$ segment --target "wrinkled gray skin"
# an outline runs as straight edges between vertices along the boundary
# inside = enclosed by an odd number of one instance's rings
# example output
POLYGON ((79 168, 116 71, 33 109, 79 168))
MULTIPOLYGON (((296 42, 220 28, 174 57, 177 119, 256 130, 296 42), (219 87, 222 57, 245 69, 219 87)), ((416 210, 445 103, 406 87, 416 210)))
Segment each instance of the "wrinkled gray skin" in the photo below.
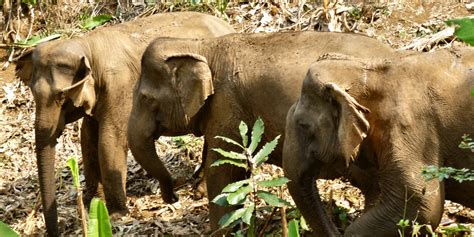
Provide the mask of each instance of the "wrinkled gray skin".
MULTIPOLYGON (((205 146, 203 153, 209 201, 219 194, 225 185, 244 177, 242 169, 227 165, 209 168, 215 160, 222 158, 209 149, 218 147, 227 150, 235 148, 213 137, 220 135, 239 140, 238 126, 241 120, 252 125, 259 115, 265 123, 265 132, 262 141, 269 141, 279 134, 284 134, 286 113, 298 97, 302 81, 309 66, 322 54, 335 51, 364 57, 392 55, 391 49, 375 40, 361 35, 336 33, 298 32, 299 33, 236 34, 210 39, 195 40, 189 39, 166 39, 160 38, 151 43, 144 54, 140 81, 134 92, 134 98, 132 112, 130 117, 128 139, 130 148, 136 159, 150 175, 159 176, 160 170, 151 168, 158 166, 150 164, 161 163, 156 154, 154 140, 161 136, 171 136, 192 133, 198 136, 205 135, 205 146)), ((210 203, 210 213, 211 229, 217 229, 219 218, 230 210, 210 203)), ((270 162, 281 166, 281 144, 273 153, 270 162)))
POLYGON ((366 200, 365 213, 346 229, 344 236, 398 236, 397 223, 403 218, 415 220, 421 224, 428 223, 435 229, 440 222, 445 198, 473 208, 474 204, 474 182, 459 183, 450 179, 441 183, 437 179, 425 182, 420 170, 429 165, 474 169, 474 162, 468 158, 472 151, 457 148, 463 134, 473 132, 474 98, 469 94, 474 85, 474 49, 463 49, 455 52, 444 51, 402 57, 391 62, 361 60, 349 57, 342 59, 337 57, 319 61, 311 66, 304 80, 300 98, 288 111, 283 157, 283 166, 286 176, 290 179, 289 190, 301 212, 312 228, 324 232, 315 232, 321 236, 335 236, 339 234, 321 206, 320 197, 313 181, 318 178, 347 177, 355 185, 361 188, 366 200), (403 215, 406 197, 407 201, 405 218, 403 215))
MULTIPOLYGON (((35 138, 38 170, 43 208, 48 234, 52 236, 58 236, 55 190, 55 145, 66 124, 84 117, 81 133, 81 141, 86 182, 86 205, 94 195, 104 196, 110 213, 114 215, 121 215, 127 213, 125 188, 127 167, 126 160, 127 143, 126 136, 128 117, 131 109, 132 89, 139 76, 141 56, 149 42, 157 36, 182 37, 212 37, 234 32, 230 26, 218 18, 204 14, 183 12, 179 13, 160 14, 126 23, 100 29, 87 34, 81 38, 55 41, 42 44, 20 60, 17 67, 17 74, 25 83, 29 84, 34 96, 36 105, 35 138)), ((159 177, 162 189, 172 189, 165 169, 159 177)), ((171 203, 177 200, 175 195, 162 196, 166 202, 171 203)))

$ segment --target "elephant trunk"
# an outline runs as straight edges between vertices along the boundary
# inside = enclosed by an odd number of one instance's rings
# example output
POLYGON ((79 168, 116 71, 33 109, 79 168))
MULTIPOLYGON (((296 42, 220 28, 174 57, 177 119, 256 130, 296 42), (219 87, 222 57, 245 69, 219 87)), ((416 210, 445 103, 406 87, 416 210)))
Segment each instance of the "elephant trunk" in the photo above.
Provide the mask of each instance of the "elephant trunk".
POLYGON ((318 236, 340 236, 340 234, 335 226, 327 215, 322 204, 318 189, 315 183, 316 178, 320 170, 315 171, 314 169, 312 170, 308 170, 301 172, 297 177, 289 177, 292 181, 288 185, 289 191, 300 211, 313 230, 314 233, 318 236))
POLYGON ((37 106, 36 109, 35 132, 35 136, 37 160, 38 173, 43 210, 48 236, 58 236, 59 234, 57 226, 57 206, 55 192, 55 146, 57 143, 57 139, 61 133, 64 127, 64 117, 61 113, 61 108, 58 106, 54 106, 50 108, 46 108, 42 106, 37 106))
POLYGON ((179 200, 174 191, 174 182, 169 172, 157 155, 154 141, 155 137, 159 137, 160 134, 157 134, 156 120, 151 112, 141 112, 139 105, 133 107, 128 126, 128 145, 135 159, 146 171, 150 175, 159 180, 163 200, 168 203, 173 203, 179 200))

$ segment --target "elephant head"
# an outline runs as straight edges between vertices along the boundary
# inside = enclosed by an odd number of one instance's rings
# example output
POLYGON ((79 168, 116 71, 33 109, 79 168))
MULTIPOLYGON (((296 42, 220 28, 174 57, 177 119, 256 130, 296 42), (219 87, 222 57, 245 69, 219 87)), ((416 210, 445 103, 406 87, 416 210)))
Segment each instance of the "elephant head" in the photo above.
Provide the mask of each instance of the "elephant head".
POLYGON ((95 90, 95 84, 89 60, 90 54, 87 47, 77 40, 69 40, 67 41, 58 41, 45 43, 39 46, 21 58, 18 63, 16 69, 17 75, 25 84, 29 85, 34 97, 36 105, 35 136, 38 171, 43 209, 48 235, 58 235, 55 190, 55 146, 58 138, 61 134, 65 124, 81 117, 84 113, 91 114, 96 101, 95 90))
POLYGON ((335 83, 324 81, 325 77, 334 78, 334 76, 326 75, 328 71, 322 70, 315 70, 313 66, 309 71, 304 81, 300 98, 291 108, 287 114, 286 135, 283 154, 283 167, 286 175, 291 181, 288 186, 293 199, 314 231, 320 235, 335 236, 340 235, 335 226, 327 216, 322 205, 317 186, 315 184, 316 178, 333 178, 340 175, 358 154, 359 146, 367 135, 369 130, 369 124, 364 114, 370 111, 360 104, 347 92, 335 83))
POLYGON ((160 181, 160 187, 164 201, 171 203, 177 201, 177 197, 173 191, 173 181, 167 170, 157 156, 154 141, 162 135, 172 136, 193 133, 197 135, 201 135, 194 121, 198 119, 198 115, 206 100, 213 92, 212 75, 206 58, 192 50, 198 47, 192 47, 197 42, 183 39, 160 39, 152 42, 143 55, 141 77, 134 91, 133 106, 129 120, 128 135, 128 141, 131 152, 139 164, 150 174, 160 181))

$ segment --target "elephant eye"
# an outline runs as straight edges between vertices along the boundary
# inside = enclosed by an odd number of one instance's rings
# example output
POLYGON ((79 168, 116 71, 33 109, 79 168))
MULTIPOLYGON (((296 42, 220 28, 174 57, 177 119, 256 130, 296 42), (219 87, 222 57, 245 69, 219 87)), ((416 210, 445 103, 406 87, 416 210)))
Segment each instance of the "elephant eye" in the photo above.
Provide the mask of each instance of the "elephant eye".
POLYGON ((59 63, 54 67, 56 68, 61 72, 67 74, 73 74, 74 72, 74 67, 70 65, 63 63, 59 63))
POLYGON ((309 131, 310 127, 310 125, 306 122, 302 120, 298 120, 297 123, 297 127, 303 131, 309 131))

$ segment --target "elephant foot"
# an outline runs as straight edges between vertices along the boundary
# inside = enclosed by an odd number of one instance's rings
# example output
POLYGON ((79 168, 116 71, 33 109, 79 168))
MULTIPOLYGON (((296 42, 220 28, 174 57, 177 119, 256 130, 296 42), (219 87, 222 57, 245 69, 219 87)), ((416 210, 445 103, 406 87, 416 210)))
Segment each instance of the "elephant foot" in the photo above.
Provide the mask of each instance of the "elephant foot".
POLYGON ((109 215, 111 219, 112 220, 114 221, 119 219, 127 215, 129 212, 128 208, 124 209, 116 210, 118 209, 112 210, 114 209, 109 209, 109 215))
POLYGON ((172 185, 161 185, 164 184, 160 182, 160 186, 162 198, 165 203, 172 204, 178 201, 179 200, 178 195, 174 192, 174 188, 175 190, 178 184, 179 185, 183 186, 185 184, 179 184, 182 183, 181 179, 172 179, 171 184, 172 185))
POLYGON ((202 198, 206 196, 207 192, 207 190, 206 185, 204 181, 201 177, 199 177, 193 181, 193 185, 192 186, 194 191, 193 194, 193 199, 196 200, 202 199, 202 198))
POLYGON ((163 201, 169 204, 172 204, 178 201, 179 199, 177 194, 173 191, 171 194, 167 194, 163 193, 162 194, 163 201))

